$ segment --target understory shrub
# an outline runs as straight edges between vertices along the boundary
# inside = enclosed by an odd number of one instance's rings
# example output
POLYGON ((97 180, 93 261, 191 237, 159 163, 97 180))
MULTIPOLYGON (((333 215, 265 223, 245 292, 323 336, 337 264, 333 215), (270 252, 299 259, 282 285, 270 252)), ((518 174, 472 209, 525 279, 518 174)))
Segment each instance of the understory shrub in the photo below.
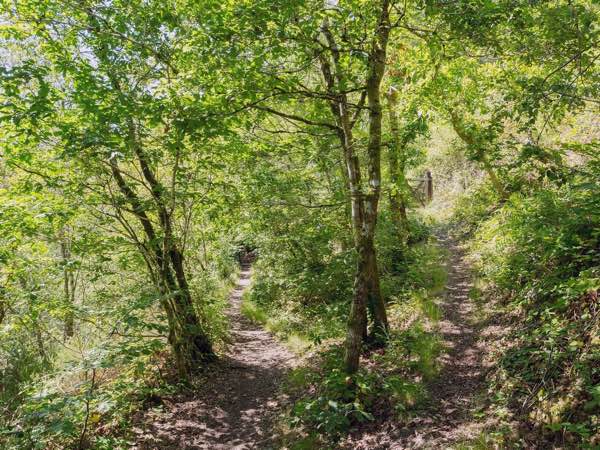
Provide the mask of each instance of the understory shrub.
POLYGON ((545 182, 536 190, 513 194, 506 203, 479 226, 472 241, 471 250, 482 279, 487 285, 486 296, 500 299, 505 310, 517 316, 507 340, 510 344, 501 348, 500 360, 492 379, 497 398, 523 426, 522 435, 536 440, 541 436, 549 442, 589 448, 600 445, 600 259, 600 178, 597 171, 595 178, 574 176, 566 183, 545 182))
MULTIPOLYGON (((384 420, 392 416, 396 420, 403 420, 427 397, 424 383, 436 376, 438 369, 437 359, 442 349, 440 338, 435 332, 435 323, 441 316, 434 297, 445 283, 445 272, 441 265, 444 256, 434 245, 423 243, 408 248, 407 255, 411 262, 406 273, 402 275, 391 271, 382 274, 382 289, 388 292, 388 314, 391 331, 386 349, 366 350, 359 372, 350 378, 345 374, 341 365, 343 350, 343 327, 330 339, 315 347, 315 351, 309 355, 308 363, 294 370, 289 378, 288 391, 297 400, 287 416, 293 442, 305 442, 308 448, 330 445, 361 423, 384 420)), ((312 327, 307 321, 306 328, 312 327)))
MULTIPOLYGON (((303 244, 302 258, 298 258, 298 251, 284 251, 280 245, 272 249, 267 245, 254 265, 253 285, 249 296, 243 304, 247 316, 261 323, 268 323, 268 328, 283 338, 296 334, 302 335, 317 344, 328 339, 340 338, 345 334, 347 317, 352 293, 353 278, 355 267, 355 257, 353 248, 345 248, 334 241, 324 245, 314 238, 303 244)), ((443 255, 438 248, 430 243, 430 225, 417 218, 411 218, 410 223, 411 244, 400 251, 397 238, 387 215, 383 214, 378 226, 377 247, 382 295, 392 304, 417 290, 425 288, 431 291, 439 290, 445 284, 445 272, 442 266, 443 255)))
MULTIPOLYGON (((181 388, 168 348, 166 319, 157 305, 159 299, 156 292, 143 281, 131 280, 131 291, 125 291, 120 298, 111 291, 97 290, 98 303, 88 305, 79 312, 86 320, 78 319, 78 334, 67 341, 51 340, 42 348, 27 326, 4 326, 0 331, 0 448, 8 450, 34 449, 47 450, 77 448, 111 449, 128 448, 131 444, 128 437, 135 413, 146 408, 151 402, 160 402, 160 398, 181 388), (39 355, 41 347, 47 354, 39 355)), ((194 298, 202 298, 202 308, 198 307, 199 315, 217 350, 222 350, 227 336, 227 323, 224 313, 235 265, 232 259, 220 261, 215 258, 215 266, 199 273, 189 281, 194 298)))

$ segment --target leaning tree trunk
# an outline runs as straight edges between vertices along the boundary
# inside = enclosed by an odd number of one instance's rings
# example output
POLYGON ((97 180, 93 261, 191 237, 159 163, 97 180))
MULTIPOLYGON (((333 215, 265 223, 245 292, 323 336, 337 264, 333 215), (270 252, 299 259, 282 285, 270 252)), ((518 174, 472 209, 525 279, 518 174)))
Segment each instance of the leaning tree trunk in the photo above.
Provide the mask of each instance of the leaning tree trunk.
MULTIPOLYGON (((186 278, 183 262, 183 253, 177 244, 173 231, 172 218, 168 208, 169 202, 165 195, 166 190, 154 172, 141 143, 133 116, 126 116, 125 121, 127 133, 126 146, 137 160, 144 179, 143 184, 150 188, 153 202, 148 206, 126 179, 118 164, 118 157, 115 153, 108 159, 112 175, 121 193, 131 207, 130 211, 136 217, 144 231, 146 242, 137 242, 137 236, 133 236, 143 254, 152 279, 161 295, 161 304, 167 316, 169 331, 168 337, 179 372, 183 377, 198 369, 200 363, 215 358, 210 339, 201 326, 200 320, 193 306, 192 298, 186 278), (148 217, 147 209, 152 210, 158 217, 158 226, 148 217)), ((122 87, 121 82, 110 70, 106 74, 115 93, 123 104, 136 104, 122 87)), ((95 51, 95 55, 107 68, 112 66, 105 44, 95 51)), ((96 33, 101 37, 101 32, 91 9, 85 9, 89 17, 89 25, 91 32, 96 33)), ((122 210, 122 206, 115 203, 114 207, 122 210)))
POLYGON ((199 367, 200 363, 212 359, 214 355, 209 337, 202 329, 198 316, 194 309, 192 298, 184 269, 183 254, 178 247, 173 231, 172 216, 167 207, 167 200, 164 195, 165 189, 154 173, 139 142, 134 121, 130 118, 128 122, 128 127, 130 144, 136 156, 143 175, 150 188, 156 207, 163 236, 163 253, 162 260, 169 275, 170 292, 174 294, 172 304, 173 322, 176 326, 172 334, 172 344, 180 371, 188 373, 199 367))
POLYGON ((169 334, 168 338, 179 373, 184 377, 198 369, 201 363, 214 358, 214 354, 209 337, 203 330, 194 308, 190 292, 183 271, 183 259, 175 247, 166 248, 161 245, 161 240, 147 214, 141 200, 126 181, 114 157, 110 162, 111 172, 121 192, 132 207, 132 211, 139 221, 147 238, 145 245, 141 250, 149 253, 146 259, 152 277, 161 295, 161 305, 166 313, 169 329, 169 334), (173 261, 176 261, 174 270, 173 261))
POLYGON ((205 362, 214 358, 214 354, 210 340, 208 336, 203 330, 199 318, 194 309, 192 298, 183 267, 183 257, 177 248, 171 248, 169 252, 172 266, 174 270, 175 276, 177 293, 174 298, 174 302, 175 308, 174 315, 177 325, 172 341, 178 359, 178 365, 181 371, 189 373, 200 367, 201 363, 205 362))

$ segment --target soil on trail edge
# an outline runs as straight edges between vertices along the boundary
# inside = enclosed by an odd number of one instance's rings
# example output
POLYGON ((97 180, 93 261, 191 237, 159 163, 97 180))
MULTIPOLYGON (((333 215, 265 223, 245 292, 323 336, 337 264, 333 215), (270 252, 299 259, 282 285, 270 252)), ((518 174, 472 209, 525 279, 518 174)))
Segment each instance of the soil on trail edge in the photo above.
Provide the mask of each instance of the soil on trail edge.
POLYGON ((287 370, 292 366, 294 356, 274 339, 267 331, 243 317, 240 310, 243 293, 250 283, 251 269, 249 265, 244 265, 238 283, 230 297, 230 307, 228 313, 231 322, 232 344, 227 356, 210 368, 205 381, 198 391, 185 396, 164 399, 161 406, 145 412, 140 424, 134 430, 137 442, 135 448, 140 450, 161 449, 272 449, 275 437, 272 425, 275 414, 286 400, 279 392, 280 383, 287 370))
POLYGON ((489 425, 472 417, 474 410, 481 406, 481 397, 484 387, 484 376, 488 366, 483 357, 488 353, 488 342, 482 337, 493 330, 484 330, 480 324, 475 323, 476 312, 474 303, 469 296, 473 284, 469 264, 465 261, 463 249, 453 240, 445 236, 438 237, 441 246, 447 249, 449 256, 447 264, 448 278, 445 291, 439 303, 443 316, 438 324, 438 331, 444 343, 446 350, 440 359, 441 370, 438 376, 426 386, 430 400, 421 410, 415 411, 415 416, 407 422, 401 423, 395 420, 389 420, 373 429, 367 429, 350 437, 344 444, 342 448, 363 449, 447 449, 462 441, 476 438, 489 425))

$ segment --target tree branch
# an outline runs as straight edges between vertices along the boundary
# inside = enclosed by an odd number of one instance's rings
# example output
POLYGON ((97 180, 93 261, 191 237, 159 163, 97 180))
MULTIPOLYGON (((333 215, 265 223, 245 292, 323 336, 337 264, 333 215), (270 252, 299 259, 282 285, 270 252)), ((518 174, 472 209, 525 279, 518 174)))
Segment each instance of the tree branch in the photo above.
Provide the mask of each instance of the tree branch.
POLYGON ((294 114, 290 114, 279 111, 269 107, 264 106, 254 105, 252 108, 271 113, 272 114, 291 120, 307 124, 308 125, 325 127, 336 131, 340 128, 338 126, 327 122, 323 122, 313 121, 294 114))

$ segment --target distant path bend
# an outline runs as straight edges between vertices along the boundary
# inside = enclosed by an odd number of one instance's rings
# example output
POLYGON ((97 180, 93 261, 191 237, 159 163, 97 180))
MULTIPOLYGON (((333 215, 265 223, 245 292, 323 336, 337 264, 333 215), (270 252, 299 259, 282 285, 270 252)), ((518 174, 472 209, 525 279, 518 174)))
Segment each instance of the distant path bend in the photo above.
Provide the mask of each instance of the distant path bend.
POLYGON ((209 449, 222 450, 269 449, 274 447, 275 432, 273 424, 275 414, 286 400, 280 393, 280 384, 287 370, 292 367, 295 359, 294 355, 275 340, 271 334, 242 315, 241 308, 243 294, 250 284, 252 270, 250 264, 244 264, 236 286, 230 296, 230 304, 227 314, 231 322, 232 344, 225 358, 210 369, 204 385, 197 391, 185 398, 181 397, 164 400, 163 412, 157 409, 146 411, 142 423, 135 430, 137 437, 136 448, 140 450, 209 449))

